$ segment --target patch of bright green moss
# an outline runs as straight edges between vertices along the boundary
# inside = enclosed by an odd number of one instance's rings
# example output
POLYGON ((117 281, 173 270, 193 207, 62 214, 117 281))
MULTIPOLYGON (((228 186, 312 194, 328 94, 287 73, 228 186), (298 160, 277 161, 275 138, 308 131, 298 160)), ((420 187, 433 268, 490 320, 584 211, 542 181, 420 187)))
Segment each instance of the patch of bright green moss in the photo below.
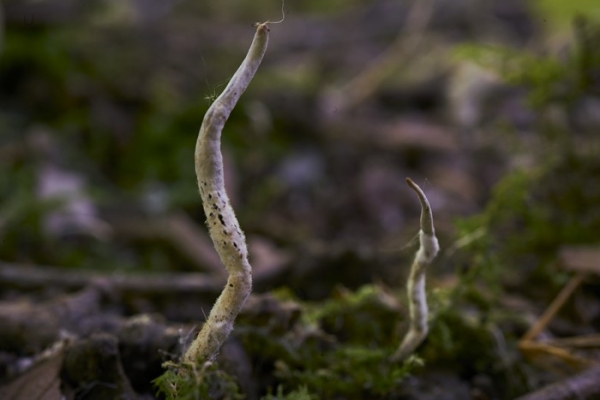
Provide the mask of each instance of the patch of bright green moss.
POLYGON ((195 368, 190 366, 175 364, 170 365, 165 373, 153 381, 157 389, 158 394, 169 400, 204 400, 229 399, 233 400, 246 398, 239 392, 239 388, 235 380, 223 370, 219 369, 217 364, 211 363, 206 363, 205 365, 195 368))

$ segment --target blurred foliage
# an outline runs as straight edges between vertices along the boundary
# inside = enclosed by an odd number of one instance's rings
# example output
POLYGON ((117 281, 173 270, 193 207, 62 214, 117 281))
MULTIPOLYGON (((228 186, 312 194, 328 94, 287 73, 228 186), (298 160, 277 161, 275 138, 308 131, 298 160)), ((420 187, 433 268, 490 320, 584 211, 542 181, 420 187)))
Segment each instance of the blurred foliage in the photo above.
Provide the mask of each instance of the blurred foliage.
POLYGON ((573 107, 582 97, 592 93, 596 95, 600 84, 600 53, 597 49, 600 42, 600 25, 592 23, 588 18, 578 17, 573 24, 573 28, 576 34, 576 42, 568 51, 566 58, 562 60, 553 55, 536 55, 529 50, 520 50, 507 47, 477 44, 464 44, 457 47, 454 54, 460 60, 470 60, 498 74, 506 83, 527 89, 530 103, 535 109, 540 110, 548 105, 558 103, 563 107, 573 107))
MULTIPOLYGON (((167 249, 142 245, 135 249, 113 240, 107 241, 79 237, 66 240, 51 237, 42 229, 48 212, 61 210, 61 204, 43 205, 37 200, 40 169, 44 163, 54 164, 85 177, 89 184, 84 189, 98 207, 114 207, 120 203, 138 208, 143 212, 160 214, 175 209, 201 213, 193 166, 193 150, 200 121, 209 104, 206 98, 206 82, 196 79, 197 91, 179 87, 177 75, 182 73, 154 58, 164 42, 147 40, 158 33, 147 27, 135 25, 107 3, 97 2, 77 19, 58 25, 12 24, 6 34, 0 66, 0 143, 6 149, 16 148, 15 154, 0 161, 3 171, 0 181, 0 255, 3 260, 56 265, 67 267, 169 269, 176 263, 167 249), (41 154, 31 144, 34 131, 40 129, 48 133, 61 156, 41 154)), ((249 145, 235 136, 248 121, 244 113, 235 112, 228 127, 232 132, 223 139, 236 147, 249 145)))
POLYGON ((262 399, 267 400, 318 400, 318 397, 311 395, 306 386, 302 386, 298 389, 288 393, 289 394, 284 394, 284 388, 281 386, 279 386, 275 395, 269 394, 262 399))
POLYGON ((502 282, 501 275, 513 277, 520 275, 532 280, 533 287, 547 288, 547 284, 563 284, 565 276, 550 266, 561 246, 581 244, 597 244, 599 239, 597 233, 600 228, 600 214, 597 206, 600 202, 600 188, 592 183, 600 174, 600 163, 596 156, 578 156, 568 153, 531 171, 518 170, 506 176, 495 188, 491 200, 482 214, 456 222, 460 234, 466 235, 478 229, 484 228, 486 233, 482 238, 472 242, 466 250, 470 259, 465 276, 483 278, 491 285, 497 287, 502 282))
POLYGON ((466 237, 483 229, 484 235, 466 245, 464 262, 467 266, 462 276, 470 283, 482 279, 499 294, 503 276, 513 279, 520 275, 532 281, 533 287, 548 288, 547 284, 564 284, 565 275, 550 267, 560 247, 566 245, 598 243, 600 189, 592 183, 600 176, 600 162, 597 155, 596 133, 585 120, 591 116, 581 111, 589 104, 600 97, 600 24, 579 17, 574 26, 576 40, 562 60, 549 56, 535 56, 528 52, 473 45, 460 48, 458 54, 492 69, 512 85, 527 88, 531 106, 536 110, 536 141, 526 149, 528 156, 533 158, 531 167, 515 169, 504 176, 496 186, 482 214, 457 221, 456 225, 460 236, 466 237))
POLYGON ((168 208, 198 203, 193 166, 193 145, 200 120, 208 106, 202 91, 183 101, 177 97, 182 95, 165 74, 164 67, 154 66, 149 46, 135 29, 103 29, 92 24, 93 13, 88 19, 38 31, 27 28, 13 28, 7 32, 5 49, 0 66, 0 84, 4 104, 8 103, 22 118, 21 123, 4 128, 8 130, 23 129, 23 124, 41 124, 53 130, 56 138, 85 164, 95 166, 101 174, 126 192, 137 193, 151 182, 160 181, 169 185, 168 208))
POLYGON ((568 279, 568 273, 557 269, 555 261, 560 247, 569 245, 598 245, 600 190, 594 183, 600 175, 597 135, 593 113, 582 112, 591 104, 596 104, 600 94, 600 24, 588 18, 579 17, 573 25, 574 41, 557 55, 536 55, 530 49, 520 50, 478 44, 460 45, 455 54, 459 59, 473 61, 491 71, 512 87, 525 92, 534 116, 529 136, 505 128, 500 140, 520 140, 523 147, 514 146, 514 158, 524 157, 526 165, 514 168, 503 176, 495 186, 483 211, 477 215, 457 220, 455 225, 461 244, 451 258, 457 269, 458 283, 448 294, 448 306, 442 306, 433 322, 429 338, 422 355, 428 364, 448 362, 454 365, 465 365, 470 371, 459 372, 470 376, 484 370, 493 380, 506 382, 503 393, 504 398, 513 398, 528 389, 532 374, 530 366, 520 360, 515 346, 520 332, 526 331, 528 324, 518 315, 502 314, 502 301, 514 287, 524 296, 548 302, 568 279), (497 351, 485 354, 473 349, 496 347, 497 351), (463 310, 460 317, 451 311, 456 308, 463 310))
POLYGON ((534 0, 533 5, 536 11, 538 18, 543 25, 548 25, 548 33, 559 30, 566 29, 576 17, 584 15, 591 20, 595 22, 600 22, 600 4, 595 0, 573 0, 569 1, 555 0, 534 0))

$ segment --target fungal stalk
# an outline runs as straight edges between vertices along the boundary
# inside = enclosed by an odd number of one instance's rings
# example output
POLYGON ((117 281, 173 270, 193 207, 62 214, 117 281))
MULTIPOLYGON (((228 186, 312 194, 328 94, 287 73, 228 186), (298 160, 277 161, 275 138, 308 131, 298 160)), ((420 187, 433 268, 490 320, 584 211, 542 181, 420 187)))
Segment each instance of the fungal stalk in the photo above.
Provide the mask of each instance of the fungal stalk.
POLYGON ((183 356, 183 361, 190 363, 202 363, 214 359, 221 346, 232 330, 235 319, 251 291, 252 285, 252 277, 245 237, 239 225, 225 190, 222 155, 220 149, 221 132, 225 123, 240 97, 247 87, 258 69, 268 45, 269 29, 266 23, 258 23, 255 35, 246 57, 220 96, 215 100, 206 113, 198 137, 195 152, 195 167, 199 189, 202 200, 210 235, 218 254, 228 273, 228 279, 225 287, 218 298, 202 328, 183 356))
POLYGON ((426 337, 428 332, 428 309, 425 290, 425 277, 426 267, 431 264, 439 250, 439 246, 437 238, 436 238, 431 208, 428 200, 421 188, 408 177, 405 182, 413 189, 417 195, 421 204, 421 212, 419 238, 420 246, 415 256, 407 283, 407 287, 409 307, 410 327, 399 347, 392 357, 392 361, 397 362, 406 359, 423 341, 426 337))

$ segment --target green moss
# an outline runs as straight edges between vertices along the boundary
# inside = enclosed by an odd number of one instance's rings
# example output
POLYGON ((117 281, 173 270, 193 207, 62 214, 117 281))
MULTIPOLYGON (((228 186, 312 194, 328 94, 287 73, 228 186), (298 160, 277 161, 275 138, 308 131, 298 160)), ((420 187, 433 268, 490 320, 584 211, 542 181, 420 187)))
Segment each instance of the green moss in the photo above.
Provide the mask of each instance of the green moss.
MULTIPOLYGON (((459 58, 472 60, 495 71, 509 83, 529 90, 529 97, 536 111, 532 128, 538 133, 535 148, 527 147, 527 153, 535 163, 535 167, 511 171, 496 185, 484 211, 478 215, 458 221, 456 225, 460 237, 467 237, 477 232, 484 234, 464 248, 462 260, 459 256, 456 261, 464 266, 460 273, 462 287, 475 291, 474 282, 484 283, 487 290, 499 295, 502 291, 502 284, 508 279, 513 281, 525 279, 535 288, 562 284, 565 275, 548 266, 555 259, 559 246, 597 243, 597 233, 600 228, 600 217, 596 206, 600 200, 600 191, 592 184, 600 172, 600 164, 592 147, 583 150, 579 140, 587 140, 585 123, 580 132, 571 131, 547 116, 559 113, 574 121, 578 120, 577 111, 581 101, 596 95, 600 65, 600 25, 580 17, 574 24, 575 40, 561 58, 544 55, 538 56, 525 51, 478 45, 461 46, 457 52, 459 58)), ((577 130, 577 122, 572 127, 577 130)))
POLYGON ((318 394, 320 398, 338 398, 355 399, 379 397, 393 392, 398 389, 400 383, 417 364, 412 361, 402 364, 396 364, 389 362, 389 357, 393 352, 393 348, 370 348, 362 346, 340 346, 332 351, 320 352, 314 350, 304 353, 305 358, 301 366, 291 366, 283 363, 279 363, 274 375, 292 387, 299 385, 306 385, 313 392, 318 394))
MULTIPOLYGON (((395 328, 399 317, 381 298, 386 295, 378 286, 366 286, 354 293, 340 288, 333 298, 324 304, 295 303, 289 292, 280 290, 278 295, 286 300, 281 300, 274 296, 265 296, 258 311, 244 316, 237 321, 235 336, 241 343, 251 359, 254 378, 259 381, 258 387, 276 389, 276 394, 267 391, 264 399, 342 399, 385 398, 395 393, 399 395, 402 389, 401 381, 411 372, 421 366, 420 360, 414 357, 401 364, 388 361, 399 342, 395 328), (340 318, 335 327, 331 326, 337 314, 340 318), (289 318, 297 312, 303 313, 298 317, 289 318), (280 329, 283 322, 287 329, 280 329)), ((173 366, 155 382, 160 392, 168 399, 231 398, 238 393, 237 386, 231 377, 214 365, 208 365, 198 371, 179 366, 173 366)))
POLYGON ((544 26, 548 25, 548 28, 554 32, 558 29, 566 29, 572 24, 572 20, 579 15, 586 15, 587 17, 596 21, 600 21, 600 4, 595 0, 573 0, 569 1, 555 0, 536 0, 532 2, 539 15, 539 19, 543 20, 544 26))
POLYGON ((239 388, 235 380, 224 371, 219 369, 217 364, 211 363, 205 363, 202 367, 194 368, 190 366, 170 363, 167 364, 168 369, 165 373, 153 381, 159 395, 163 396, 168 400, 191 400, 242 399, 246 397, 239 393, 239 388))
MULTIPOLYGON (((400 390, 400 382, 420 364, 415 357, 403 364, 396 364, 389 361, 400 339, 397 330, 399 315, 384 299, 391 296, 377 286, 369 285, 354 292, 339 288, 330 299, 320 304, 299 304, 302 314, 291 328, 283 331, 270 324, 245 325, 242 318, 235 333, 248 353, 252 355, 254 365, 258 367, 257 375, 265 378, 271 387, 278 387, 277 398, 302 398, 306 395, 321 399, 336 398, 356 399, 365 398, 380 398, 400 390), (283 397, 283 388, 293 391, 283 397), (307 391, 300 390, 304 386, 307 391)), ((289 301, 289 295, 283 295, 289 301)))
POLYGON ((483 320, 475 316, 468 317, 449 311, 437 317, 432 325, 430 334, 427 343, 423 350, 423 357, 436 365, 453 365, 459 374, 466 375, 472 375, 478 372, 488 372, 492 370, 497 359, 494 340, 483 320))
POLYGON ((366 285, 354 292, 342 288, 337 290, 330 299, 308 308, 305 318, 306 323, 316 323, 325 332, 336 336, 338 340, 352 344, 358 344, 369 346, 384 344, 388 346, 396 342, 398 338, 394 336, 394 330, 402 316, 399 312, 386 304, 384 298, 391 298, 391 294, 385 292, 379 287, 375 285, 366 285))

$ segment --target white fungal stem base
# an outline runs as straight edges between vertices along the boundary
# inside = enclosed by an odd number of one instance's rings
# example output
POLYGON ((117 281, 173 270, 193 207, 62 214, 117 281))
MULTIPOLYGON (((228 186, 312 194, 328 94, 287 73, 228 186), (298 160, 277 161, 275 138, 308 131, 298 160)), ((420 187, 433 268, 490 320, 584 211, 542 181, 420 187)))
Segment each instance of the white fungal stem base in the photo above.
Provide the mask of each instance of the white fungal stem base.
POLYGON ((256 24, 257 29, 252 43, 246 57, 223 92, 214 102, 205 114, 196 145, 195 156, 195 166, 199 189, 202 200, 210 235, 221 260, 229 275, 225 288, 217 300, 200 332, 182 357, 184 362, 200 363, 213 360, 221 346, 232 331, 235 319, 251 291, 252 285, 251 267, 248 261, 248 253, 244 234, 241 230, 225 190, 222 155, 220 149, 222 129, 232 110, 252 79, 262 60, 268 44, 269 30, 267 23, 256 24))
POLYGON ((425 288, 425 275, 426 267, 431 264, 439 250, 439 245, 435 233, 431 208, 428 200, 421 188, 409 178, 406 178, 407 183, 416 193, 419 198, 422 210, 421 213, 419 238, 420 240, 420 246, 415 256, 407 283, 407 287, 409 306, 410 327, 399 347, 392 357, 392 361, 397 362, 406 359, 423 341, 426 337, 428 332, 428 311, 425 288))

